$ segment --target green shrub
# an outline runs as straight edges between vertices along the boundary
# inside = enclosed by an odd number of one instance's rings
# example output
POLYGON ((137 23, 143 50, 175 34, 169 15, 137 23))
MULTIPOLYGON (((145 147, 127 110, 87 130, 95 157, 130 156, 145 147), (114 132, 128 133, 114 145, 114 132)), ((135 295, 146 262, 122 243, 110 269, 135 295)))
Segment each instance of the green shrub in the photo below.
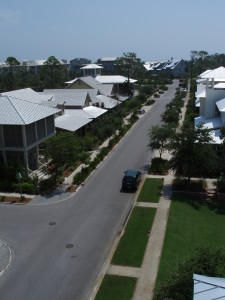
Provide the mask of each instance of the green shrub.
POLYGON ((37 191, 37 189, 34 183, 32 182, 24 182, 20 183, 17 183, 13 185, 14 187, 14 191, 18 193, 21 191, 22 193, 31 194, 35 194, 37 191))
POLYGON ((57 181, 60 185, 61 184, 64 182, 64 176, 63 178, 62 176, 58 178, 57 181))
POLYGON ((225 193, 225 176, 222 174, 217 180, 217 185, 216 183, 218 191, 222 193, 225 193))
POLYGON ((164 175, 168 174, 168 161, 161 158, 153 158, 151 162, 151 167, 150 165, 149 172, 147 173, 152 174, 164 175))
POLYGON ((46 192, 50 190, 54 187, 55 187, 55 177, 54 175, 50 177, 51 178, 41 180, 39 183, 39 186, 40 192, 46 192))
POLYGON ((154 96, 155 98, 159 98, 161 96, 159 94, 155 93, 154 96))
POLYGON ((155 100, 151 99, 152 100, 148 100, 146 103, 146 105, 153 105, 155 102, 155 100))

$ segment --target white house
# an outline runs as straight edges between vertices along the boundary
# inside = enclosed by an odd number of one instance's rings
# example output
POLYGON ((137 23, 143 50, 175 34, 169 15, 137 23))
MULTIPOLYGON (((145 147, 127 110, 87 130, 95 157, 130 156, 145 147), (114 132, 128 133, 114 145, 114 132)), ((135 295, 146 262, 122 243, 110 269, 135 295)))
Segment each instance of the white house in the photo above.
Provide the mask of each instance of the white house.
POLYGON ((203 127, 210 129, 212 133, 213 141, 216 144, 221 144, 222 140, 220 137, 220 128, 225 125, 225 67, 220 67, 213 70, 208 70, 201 74, 200 75, 197 81, 197 90, 195 94, 196 98, 196 106, 199 107, 199 117, 195 118, 195 125, 202 124, 205 126, 203 127))

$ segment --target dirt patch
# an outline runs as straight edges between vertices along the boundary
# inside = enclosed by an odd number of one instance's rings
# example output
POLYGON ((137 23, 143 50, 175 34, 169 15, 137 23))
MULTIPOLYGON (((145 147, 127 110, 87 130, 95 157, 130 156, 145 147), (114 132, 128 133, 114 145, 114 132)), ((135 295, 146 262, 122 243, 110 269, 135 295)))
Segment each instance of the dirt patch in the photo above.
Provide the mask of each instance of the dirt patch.
POLYGON ((73 185, 72 185, 68 187, 66 191, 69 192, 74 193, 72 192, 76 192, 77 189, 78 188, 73 185))
POLYGON ((13 204, 14 203, 22 203, 26 204, 30 202, 32 198, 28 198, 26 197, 24 198, 12 196, 0 196, 0 202, 5 203, 3 202, 8 202, 13 204))

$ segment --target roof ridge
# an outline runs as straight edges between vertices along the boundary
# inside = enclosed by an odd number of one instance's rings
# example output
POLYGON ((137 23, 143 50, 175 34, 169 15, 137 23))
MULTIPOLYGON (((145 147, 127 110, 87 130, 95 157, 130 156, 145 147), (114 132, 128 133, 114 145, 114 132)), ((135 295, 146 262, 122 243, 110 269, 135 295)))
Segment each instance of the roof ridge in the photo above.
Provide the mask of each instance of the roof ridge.
POLYGON ((18 111, 13 103, 11 98, 13 98, 18 99, 16 97, 12 97, 12 96, 5 95, 8 99, 15 110, 16 112, 19 116, 23 122, 25 126, 26 123, 24 119, 18 111))

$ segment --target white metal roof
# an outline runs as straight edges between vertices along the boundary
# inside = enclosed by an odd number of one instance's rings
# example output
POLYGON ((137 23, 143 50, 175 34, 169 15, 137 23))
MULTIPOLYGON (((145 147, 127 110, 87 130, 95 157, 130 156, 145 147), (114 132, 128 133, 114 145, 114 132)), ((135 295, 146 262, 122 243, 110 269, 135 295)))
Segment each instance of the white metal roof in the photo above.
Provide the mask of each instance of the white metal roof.
POLYGON ((225 98, 223 99, 222 99, 216 102, 217 108, 218 106, 219 111, 224 112, 225 110, 225 98))
POLYGON ((92 118, 96 118, 103 114, 107 112, 107 110, 105 109, 100 108, 93 106, 90 106, 83 108, 83 111, 90 115, 92 118))
POLYGON ((102 62, 107 61, 116 61, 117 57, 103 57, 101 60, 102 62))
POLYGON ((51 96, 46 96, 36 92, 30 88, 26 88, 24 89, 16 90, 8 92, 1 93, 3 94, 1 95, 6 95, 14 97, 20 99, 26 100, 35 103, 39 103, 40 105, 43 101, 47 101, 51 99, 51 96))
POLYGON ((95 103, 99 101, 101 103, 103 102, 104 103, 104 107, 107 109, 110 109, 118 105, 119 104, 121 104, 121 102, 106 96, 102 95, 98 95, 97 97, 96 95, 96 102, 93 103, 95 103))
POLYGON ((199 117, 194 118, 195 126, 202 124, 204 128, 211 129, 216 129, 222 127, 222 122, 220 118, 221 117, 218 117, 207 119, 203 116, 199 116, 199 117))
POLYGON ((199 98, 205 98, 206 96, 206 91, 207 90, 204 89, 200 90, 196 92, 195 91, 195 96, 199 98))
POLYGON ((209 78, 213 79, 215 78, 220 79, 224 79, 225 77, 225 69, 224 67, 220 67, 218 68, 206 73, 207 74, 201 75, 201 78, 207 78, 211 79, 209 78))
POLYGON ((205 71, 198 76, 201 77, 212 71, 213 70, 209 69, 205 71))
MULTIPOLYGON (((121 84, 125 83, 128 79, 129 78, 119 75, 113 75, 109 76, 103 75, 98 75, 97 77, 96 75, 96 80, 103 84, 121 84)), ((134 79, 132 79, 130 78, 130 83, 134 83, 138 81, 134 79)))
POLYGON ((71 110, 73 109, 67 109, 69 110, 65 110, 65 112, 63 115, 59 116, 55 119, 55 127, 58 128, 69 131, 73 132, 81 128, 85 125, 91 122, 92 120, 89 115, 82 111, 84 110, 80 109, 71 110))
POLYGON ((90 64, 88 65, 87 65, 83 67, 79 68, 82 69, 102 69, 103 67, 99 65, 95 64, 90 64))
POLYGON ((219 83, 214 85, 214 89, 225 89, 225 82, 221 82, 219 83))
POLYGON ((193 299, 196 300, 206 300, 219 299, 224 300, 225 298, 225 278, 211 277, 201 275, 193 274, 194 284, 194 294, 193 299))
POLYGON ((4 95, 6 96, 0 96, 0 108, 1 106, 0 115, 0 124, 3 125, 27 125, 31 123, 35 122, 39 120, 55 114, 60 110, 48 107, 47 107, 41 104, 34 103, 29 101, 20 99, 10 96, 4 95))
POLYGON ((88 94, 86 91, 74 89, 45 89, 42 94, 45 95, 53 95, 52 101, 56 102, 58 104, 65 104, 65 106, 84 106, 87 98, 88 94))

